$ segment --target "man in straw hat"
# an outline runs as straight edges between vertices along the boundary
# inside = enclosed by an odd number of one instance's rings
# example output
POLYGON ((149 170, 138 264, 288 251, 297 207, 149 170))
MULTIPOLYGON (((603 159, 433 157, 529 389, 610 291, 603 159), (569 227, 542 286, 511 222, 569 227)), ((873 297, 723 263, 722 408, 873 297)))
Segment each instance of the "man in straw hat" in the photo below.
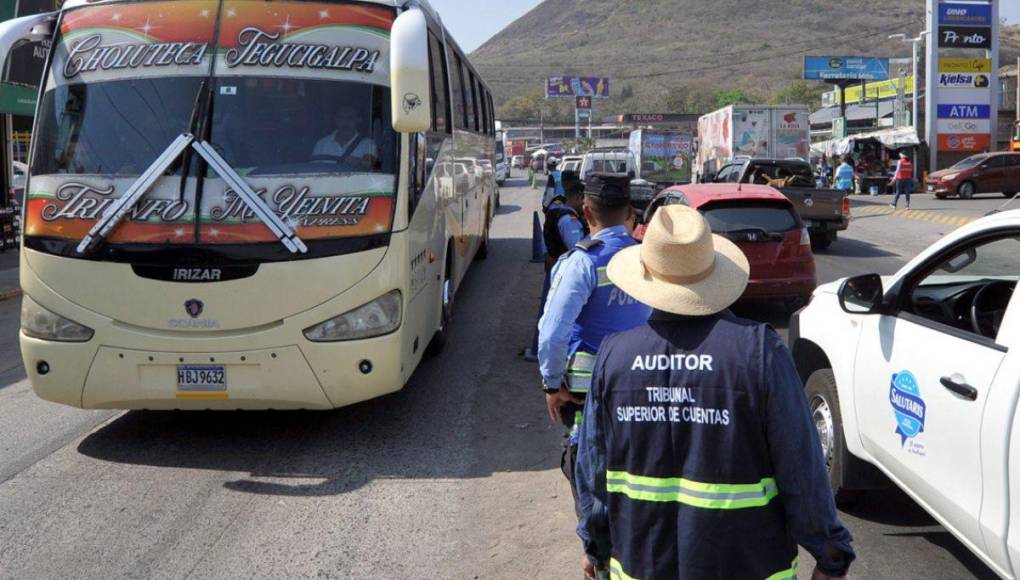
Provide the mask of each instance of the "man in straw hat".
POLYGON ((549 416, 555 422, 562 422, 568 430, 560 465, 574 492, 573 473, 576 451, 576 430, 580 421, 583 399, 588 390, 596 353, 603 338, 608 334, 632 328, 645 322, 652 310, 628 296, 611 283, 606 275, 606 267, 617 252, 637 244, 624 224, 631 214, 628 179, 596 174, 586 183, 583 212, 592 234, 580 242, 557 262, 551 274, 552 282, 544 312, 539 324, 538 354, 549 416))
POLYGON ((594 579, 596 569, 608 568, 613 579, 655 579, 796 580, 799 543, 817 559, 814 579, 843 578, 854 556, 850 534, 838 519, 821 448, 793 360, 778 334, 771 327, 732 316, 726 309, 741 296, 748 282, 749 263, 737 245, 712 233, 705 219, 689 206, 666 206, 655 213, 641 246, 621 250, 610 263, 607 276, 618 288, 655 309, 646 325, 605 338, 599 350, 579 436, 577 487, 582 514, 578 530, 586 549, 585 573, 594 579))

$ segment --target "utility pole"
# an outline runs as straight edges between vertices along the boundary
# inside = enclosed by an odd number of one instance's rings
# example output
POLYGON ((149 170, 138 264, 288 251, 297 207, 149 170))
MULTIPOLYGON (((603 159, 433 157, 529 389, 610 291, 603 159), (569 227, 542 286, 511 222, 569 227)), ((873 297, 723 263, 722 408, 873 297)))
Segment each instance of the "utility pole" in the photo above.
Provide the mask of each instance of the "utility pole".
POLYGON ((1020 120, 1020 56, 1017 60, 1016 81, 1016 115, 1018 120, 1020 120))

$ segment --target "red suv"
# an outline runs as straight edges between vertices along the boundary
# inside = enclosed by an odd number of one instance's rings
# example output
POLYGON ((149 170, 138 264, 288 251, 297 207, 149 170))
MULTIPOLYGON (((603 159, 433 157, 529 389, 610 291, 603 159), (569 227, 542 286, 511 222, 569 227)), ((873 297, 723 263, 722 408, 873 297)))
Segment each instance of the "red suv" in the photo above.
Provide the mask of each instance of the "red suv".
MULTIPOLYGON (((699 210, 706 218, 714 233, 724 236, 738 245, 748 258, 750 265, 750 279, 747 289, 739 302, 782 301, 792 311, 806 304, 817 284, 815 263, 811 249, 808 231, 789 200, 774 188, 759 185, 720 183, 675 186, 660 192, 649 205, 645 213, 644 223, 648 223, 656 210, 664 205, 683 204, 699 210)), ((635 232, 635 238, 642 240, 645 226, 641 225, 635 232)))
POLYGON ((1020 189, 1020 153, 1005 152, 976 155, 969 157, 947 169, 931 173, 926 182, 927 190, 940 199, 955 195, 962 199, 971 199, 974 194, 987 193, 1001 193, 1010 198, 1020 189))

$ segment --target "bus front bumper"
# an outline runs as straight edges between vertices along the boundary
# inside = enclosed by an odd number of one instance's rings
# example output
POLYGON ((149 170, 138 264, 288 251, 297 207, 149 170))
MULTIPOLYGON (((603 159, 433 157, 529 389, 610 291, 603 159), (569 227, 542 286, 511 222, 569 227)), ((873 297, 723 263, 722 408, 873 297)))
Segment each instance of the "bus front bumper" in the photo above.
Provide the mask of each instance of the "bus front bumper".
POLYGON ((96 409, 204 410, 329 409, 341 407, 398 391, 403 383, 400 359, 400 337, 398 333, 366 340, 336 343, 312 343, 251 350, 191 353, 102 346, 92 343, 64 343, 39 340, 21 335, 22 354, 34 391, 42 399, 79 408, 96 409), (182 387, 178 380, 178 368, 195 367, 222 368, 225 379, 223 387, 182 387), (88 370, 83 383, 83 368, 88 370))

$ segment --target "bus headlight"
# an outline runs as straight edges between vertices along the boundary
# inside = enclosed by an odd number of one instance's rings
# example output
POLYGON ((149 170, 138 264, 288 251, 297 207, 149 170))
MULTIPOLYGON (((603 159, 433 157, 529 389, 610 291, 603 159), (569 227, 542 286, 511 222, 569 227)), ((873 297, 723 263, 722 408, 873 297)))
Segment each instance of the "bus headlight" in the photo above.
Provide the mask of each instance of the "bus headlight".
POLYGON ((332 342, 371 338, 391 333, 400 326, 402 311, 402 296, 400 290, 395 290, 371 302, 346 313, 304 330, 304 334, 307 339, 314 342, 332 342))
POLYGON ((21 330, 27 336, 43 340, 67 342, 87 342, 94 336, 94 330, 56 314, 41 306, 26 295, 22 298, 21 321, 21 330))

